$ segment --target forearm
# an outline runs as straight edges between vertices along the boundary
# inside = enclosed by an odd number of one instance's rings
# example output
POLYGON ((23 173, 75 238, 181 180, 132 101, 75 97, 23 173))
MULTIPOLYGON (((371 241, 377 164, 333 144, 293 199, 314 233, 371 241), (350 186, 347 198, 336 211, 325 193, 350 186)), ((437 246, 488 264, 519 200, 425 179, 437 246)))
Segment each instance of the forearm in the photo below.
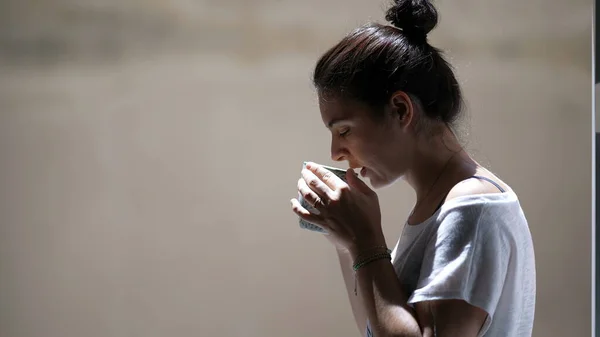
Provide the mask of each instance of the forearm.
POLYGON ((355 295, 354 289, 355 285, 355 281, 354 272, 352 267, 353 261, 351 254, 347 251, 339 249, 337 251, 342 273, 353 315, 361 335, 364 336, 366 327, 367 313, 362 303, 361 294, 355 295))
MULTIPOLYGON (((354 305, 359 305, 366 316, 364 320, 369 319, 372 331, 376 337, 385 337, 400 336, 421 337, 421 331, 415 316, 413 309, 409 307, 407 303, 408 299, 402 288, 391 263, 388 259, 380 259, 367 264, 360 268, 356 273, 357 291, 359 295, 354 296, 354 273, 351 274, 351 292, 348 296, 357 298, 361 302, 354 305)), ((357 254, 349 254, 354 260, 357 254)))

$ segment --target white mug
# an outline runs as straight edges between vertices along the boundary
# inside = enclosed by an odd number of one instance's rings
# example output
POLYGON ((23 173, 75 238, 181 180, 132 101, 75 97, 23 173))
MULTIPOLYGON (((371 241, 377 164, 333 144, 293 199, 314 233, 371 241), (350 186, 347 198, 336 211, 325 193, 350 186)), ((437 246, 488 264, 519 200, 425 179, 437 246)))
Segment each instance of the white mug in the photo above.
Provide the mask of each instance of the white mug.
MULTIPOLYGON (((299 221, 299 225, 301 228, 321 233, 326 233, 326 231, 320 227, 314 224, 308 222, 300 218, 299 221)), ((320 165, 324 168, 330 171, 340 178, 344 181, 346 181, 346 170, 334 167, 320 165)), ((303 207, 313 214, 319 214, 319 211, 313 207, 304 199, 300 194, 298 200, 302 207, 303 207)), ((306 166, 306 162, 304 162, 302 168, 304 169, 306 166)))

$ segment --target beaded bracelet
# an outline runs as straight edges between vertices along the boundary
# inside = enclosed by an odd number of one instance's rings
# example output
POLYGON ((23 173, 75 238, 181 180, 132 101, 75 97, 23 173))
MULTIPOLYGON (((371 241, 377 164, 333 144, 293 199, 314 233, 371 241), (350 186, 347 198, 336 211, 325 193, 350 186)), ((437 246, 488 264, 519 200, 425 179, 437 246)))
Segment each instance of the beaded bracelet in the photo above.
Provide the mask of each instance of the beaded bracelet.
POLYGON ((379 246, 381 247, 376 247, 369 250, 370 251, 377 251, 369 255, 363 253, 357 257, 353 266, 354 273, 355 279, 355 283, 354 292, 357 297, 357 271, 361 268, 370 263, 380 259, 391 259, 391 250, 384 246, 379 246), (385 252, 382 252, 381 249, 385 249, 385 252))
MULTIPOLYGON (((376 252, 374 253, 379 254, 384 253, 381 251, 384 251, 391 255, 392 250, 388 249, 387 246, 376 246, 365 251, 361 254, 356 257, 355 260, 354 266, 355 268, 360 262, 361 263, 366 259, 372 258, 371 257, 375 254, 368 254, 371 252, 376 252)), ((355 272, 357 270, 356 267, 355 272)))

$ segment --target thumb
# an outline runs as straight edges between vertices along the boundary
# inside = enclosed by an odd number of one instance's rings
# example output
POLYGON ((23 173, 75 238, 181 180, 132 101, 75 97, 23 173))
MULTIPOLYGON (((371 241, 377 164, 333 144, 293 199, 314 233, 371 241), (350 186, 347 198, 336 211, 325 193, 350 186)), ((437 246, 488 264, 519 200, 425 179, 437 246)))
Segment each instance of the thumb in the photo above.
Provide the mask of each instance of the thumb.
POLYGON ((346 176, 347 182, 350 187, 358 189, 360 191, 365 194, 369 194, 369 193, 373 192, 366 183, 362 181, 352 169, 348 169, 346 173, 346 176))

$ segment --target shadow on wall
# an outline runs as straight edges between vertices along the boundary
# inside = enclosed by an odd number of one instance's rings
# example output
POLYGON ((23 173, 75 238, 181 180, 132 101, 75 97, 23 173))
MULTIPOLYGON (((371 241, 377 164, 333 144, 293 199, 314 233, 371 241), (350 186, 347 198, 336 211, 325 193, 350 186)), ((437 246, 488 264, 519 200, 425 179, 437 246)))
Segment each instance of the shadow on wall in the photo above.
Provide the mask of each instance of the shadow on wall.
POLYGON ((55 3, 51 5, 30 1, 30 5, 24 4, 14 5, 9 1, 0 5, 0 62, 12 65, 26 65, 39 64, 44 65, 84 60, 95 61, 114 61, 124 56, 127 50, 151 46, 157 47, 169 40, 176 32, 175 20, 166 13, 158 11, 129 11, 123 6, 108 6, 80 5, 73 3, 55 3))
POLYGON ((173 51, 230 54, 248 60, 265 58, 275 51, 286 51, 294 53, 306 53, 306 45, 314 45, 318 41, 329 42, 319 31, 310 25, 281 25, 265 22, 261 11, 270 4, 239 1, 223 4, 208 2, 194 3, 181 1, 161 2, 157 1, 143 2, 132 0, 122 2, 80 3, 59 0, 48 3, 30 0, 19 2, 13 0, 0 3, 0 64, 18 66, 67 64, 80 63, 112 63, 126 57, 173 51))
MULTIPOLYGON (((228 54, 246 61, 266 59, 275 52, 305 54, 314 46, 326 46, 333 42, 332 36, 340 36, 359 23, 342 20, 340 25, 330 23, 339 19, 340 8, 334 4, 320 4, 319 20, 308 23, 305 17, 316 14, 302 13, 311 6, 303 6, 296 11, 293 4, 267 1, 230 1, 223 3, 216 1, 195 2, 180 0, 167 2, 131 0, 123 1, 109 0, 100 2, 65 0, 38 1, 34 0, 9 0, 0 2, 0 64, 15 66, 47 65, 83 63, 113 63, 127 57, 174 51, 228 54)), ((573 59, 573 51, 585 50, 590 41, 579 39, 579 24, 550 35, 533 32, 515 35, 512 31, 499 32, 487 38, 481 38, 475 30, 458 27, 459 35, 438 30, 434 33, 444 42, 440 47, 451 46, 451 52, 456 55, 466 52, 470 55, 491 56, 501 59, 528 58, 539 58, 540 52, 545 54, 544 60, 559 64, 573 59), (563 48, 554 48, 558 42, 563 48)), ((553 18, 535 14, 531 19, 541 24, 553 18)), ((484 7, 470 9, 472 15, 487 11, 484 7)), ((447 13, 459 6, 444 8, 442 2, 440 12, 447 13)), ((365 15, 364 22, 381 18, 365 15)), ((571 22, 573 18, 565 17, 566 22, 571 22)))

